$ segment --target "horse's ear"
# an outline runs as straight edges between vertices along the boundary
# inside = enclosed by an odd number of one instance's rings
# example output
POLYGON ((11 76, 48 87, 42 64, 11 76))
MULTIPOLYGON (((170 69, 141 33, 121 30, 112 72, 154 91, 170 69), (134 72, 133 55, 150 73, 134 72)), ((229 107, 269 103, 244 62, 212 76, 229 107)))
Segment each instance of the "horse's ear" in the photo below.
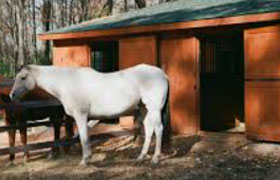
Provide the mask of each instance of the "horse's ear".
POLYGON ((16 68, 16 73, 20 72, 23 68, 24 69, 30 70, 30 69, 29 65, 23 64, 25 65, 22 65, 16 68))
POLYGON ((16 73, 20 72, 24 67, 24 65, 19 65, 21 66, 17 66, 16 69, 16 73))
POLYGON ((24 68, 28 70, 29 72, 31 69, 29 65, 24 65, 24 68))

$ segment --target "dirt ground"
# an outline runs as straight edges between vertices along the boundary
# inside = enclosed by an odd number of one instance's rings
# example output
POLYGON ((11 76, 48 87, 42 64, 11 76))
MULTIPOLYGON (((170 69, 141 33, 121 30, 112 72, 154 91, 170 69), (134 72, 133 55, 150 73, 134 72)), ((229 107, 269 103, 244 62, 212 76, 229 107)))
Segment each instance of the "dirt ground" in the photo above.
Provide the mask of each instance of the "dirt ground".
MULTIPOLYGON (((0 180, 21 180, 30 179, 59 180, 98 179, 134 179, 138 180, 155 179, 164 179, 209 180, 249 180, 268 179, 280 166, 280 145, 261 142, 255 142, 246 139, 243 133, 229 132, 212 133, 210 132, 201 132, 195 136, 178 136, 172 138, 172 148, 167 151, 158 165, 151 165, 149 157, 142 163, 136 163, 135 159, 140 152, 140 147, 135 147, 129 134, 123 134, 123 136, 98 138, 92 141, 92 147, 94 154, 91 160, 91 166, 87 168, 77 166, 81 157, 81 149, 80 145, 73 146, 69 154, 62 153, 57 159, 48 159, 49 149, 32 152, 30 162, 23 163, 22 153, 18 155, 14 166, 7 166, 8 162, 8 156, 4 156, 0 157, 0 180)), ((152 155, 153 145, 149 154, 152 155)))

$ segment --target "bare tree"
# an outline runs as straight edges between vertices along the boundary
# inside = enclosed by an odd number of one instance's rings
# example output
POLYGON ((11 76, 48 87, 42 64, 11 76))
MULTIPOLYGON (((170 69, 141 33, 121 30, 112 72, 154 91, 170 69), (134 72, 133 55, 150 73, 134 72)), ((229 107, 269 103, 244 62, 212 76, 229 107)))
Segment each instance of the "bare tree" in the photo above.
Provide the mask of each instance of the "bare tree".
MULTIPOLYGON (((51 14, 52 5, 51 0, 44 0, 43 3, 42 12, 42 16, 43 30, 46 32, 50 30, 51 14)), ((50 41, 45 41, 44 53, 44 57, 45 57, 47 61, 50 61, 50 41)))
POLYGON ((127 12, 128 10, 128 4, 127 0, 124 0, 124 11, 127 12))
POLYGON ((112 0, 107 0, 102 9, 100 13, 99 17, 103 16, 105 13, 105 16, 112 15, 112 13, 114 5, 114 1, 112 0))
POLYGON ((32 16, 33 32, 33 37, 32 39, 34 51, 35 58, 33 59, 35 59, 34 63, 37 64, 38 55, 37 52, 38 54, 37 49, 37 37, 36 22, 36 7, 35 0, 32 0, 32 16))
POLYGON ((138 8, 141 8, 139 9, 146 7, 146 0, 135 0, 135 2, 138 8))
POLYGON ((3 62, 9 65, 10 72, 14 71, 15 66, 19 66, 25 63, 30 62, 39 64, 46 60, 50 63, 50 54, 51 47, 49 41, 39 41, 36 37, 38 32, 42 31, 44 32, 78 23, 103 16, 113 15, 115 13, 120 13, 129 11, 136 8, 142 8, 160 3, 164 3, 168 1, 176 1, 174 0, 0 0, 0 64, 3 62))
POLYGON ((18 40, 17 49, 17 57, 16 66, 18 67, 24 64, 25 63, 24 48, 24 16, 25 0, 17 0, 15 1, 16 17, 18 28, 18 33, 17 42, 18 40))

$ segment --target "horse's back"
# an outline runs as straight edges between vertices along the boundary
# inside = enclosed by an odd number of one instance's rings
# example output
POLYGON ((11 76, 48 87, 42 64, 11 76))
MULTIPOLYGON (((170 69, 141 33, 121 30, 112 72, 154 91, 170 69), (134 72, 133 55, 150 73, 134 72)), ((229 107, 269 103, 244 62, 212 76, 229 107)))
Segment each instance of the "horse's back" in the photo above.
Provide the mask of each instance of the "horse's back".
POLYGON ((126 70, 128 74, 135 78, 142 83, 148 82, 151 81, 168 81, 167 75, 164 72, 164 71, 159 68, 155 66, 144 64, 140 64, 135 66, 124 70, 125 72, 126 70))
POLYGON ((67 91, 63 91, 68 102, 69 98, 71 95, 71 106, 74 105, 81 109, 85 109, 89 107, 92 115, 107 115, 109 116, 119 114, 124 110, 134 109, 141 100, 144 104, 158 108, 161 108, 164 103, 168 89, 168 82, 167 77, 163 71, 157 67, 143 64, 112 73, 101 73, 89 68, 69 68, 69 74, 71 74, 71 79, 69 79, 69 75, 65 76, 71 83, 71 87, 67 85, 70 83, 64 83, 67 87, 60 86, 60 88, 67 89, 67 91))

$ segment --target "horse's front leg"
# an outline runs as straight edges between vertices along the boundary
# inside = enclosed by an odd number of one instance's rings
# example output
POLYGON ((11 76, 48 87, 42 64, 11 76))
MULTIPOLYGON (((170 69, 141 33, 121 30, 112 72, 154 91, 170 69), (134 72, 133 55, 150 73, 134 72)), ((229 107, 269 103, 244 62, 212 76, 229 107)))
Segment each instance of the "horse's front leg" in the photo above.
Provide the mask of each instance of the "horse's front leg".
MULTIPOLYGON (((20 138, 21 142, 24 146, 25 147, 24 152, 24 162, 27 162, 29 159, 30 155, 28 150, 26 146, 27 144, 27 127, 23 127, 21 128, 20 129, 20 138)), ((21 124, 24 126, 27 124, 21 124)))
MULTIPOLYGON (((15 140, 16 130, 9 130, 8 132, 9 140, 9 144, 10 148, 14 148, 15 146, 15 140)), ((10 160, 12 164, 15 158, 15 153, 14 152, 10 152, 10 160)))
POLYGON ((76 113, 74 117, 75 120, 78 127, 78 129, 80 140, 82 146, 82 150, 83 154, 82 161, 81 160, 80 165, 85 166, 87 166, 91 157, 92 153, 90 148, 88 134, 88 127, 87 122, 88 118, 86 114, 80 113, 76 113))
MULTIPOLYGON (((14 148, 15 144, 15 142, 16 130, 12 129, 8 131, 8 135, 9 143, 10 148, 14 148)), ((5 119, 5 123, 8 127, 8 125, 15 125, 15 123, 13 123, 11 118, 10 115, 11 114, 9 114, 5 111, 3 115, 4 121, 5 119)), ((15 158, 15 154, 14 152, 10 152, 10 160, 12 164, 15 158)))
MULTIPOLYGON (((68 116, 63 117, 67 120, 65 125, 66 139, 67 140, 69 141, 72 140, 72 139, 74 135, 74 125, 72 121, 73 118, 69 116, 68 116)), ((65 149, 65 153, 69 153, 70 151, 71 146, 65 146, 64 151, 65 149)))
MULTIPOLYGON (((60 131, 61 123, 56 119, 51 118, 52 123, 53 121, 54 135, 54 141, 55 143, 59 142, 60 138, 60 131)), ((54 146, 52 149, 52 157, 58 157, 59 153, 59 148, 58 146, 54 146)))

